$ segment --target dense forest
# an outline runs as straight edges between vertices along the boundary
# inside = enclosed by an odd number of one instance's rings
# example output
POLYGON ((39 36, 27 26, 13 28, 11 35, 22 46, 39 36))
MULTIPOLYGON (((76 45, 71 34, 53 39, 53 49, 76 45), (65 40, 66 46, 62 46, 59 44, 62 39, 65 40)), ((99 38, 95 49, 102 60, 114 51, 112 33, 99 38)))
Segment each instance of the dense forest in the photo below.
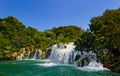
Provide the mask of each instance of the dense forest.
POLYGON ((87 52, 92 51, 96 53, 97 54, 97 58, 102 62, 104 66, 116 72, 120 72, 120 7, 119 9, 111 10, 106 10, 103 14, 102 16, 99 16, 91 18, 90 22, 89 27, 90 28, 85 31, 83 30, 79 27, 73 25, 67 26, 54 27, 51 29, 47 30, 43 32, 39 31, 36 29, 31 27, 27 27, 17 19, 15 17, 9 16, 6 18, 0 18, 0 60, 3 60, 14 59, 15 55, 17 55, 16 53, 20 52, 22 47, 23 48, 26 47, 26 49, 31 50, 35 50, 36 48, 40 49, 44 52, 47 52, 48 50, 47 48, 54 44, 59 43, 65 43, 74 42, 74 43, 76 46, 76 51, 85 51, 87 52))
POLYGON ((89 26, 89 29, 81 36, 80 37, 75 43, 76 47, 76 50, 81 51, 87 51, 87 52, 92 50, 93 52, 97 53, 97 56, 100 61, 104 64, 104 66, 112 70, 113 71, 120 72, 120 9, 115 9, 117 10, 106 10, 103 14, 102 16, 99 16, 91 18, 89 26))
POLYGON ((18 53, 22 52, 21 49, 22 48, 26 47, 28 50, 33 51, 36 49, 40 49, 45 52, 47 51, 47 48, 53 44, 60 43, 65 43, 74 42, 77 38, 78 40, 79 36, 83 34, 83 30, 80 28, 76 26, 70 25, 72 26, 62 26, 57 28, 57 27, 52 28, 54 29, 47 30, 43 32, 41 32, 34 28, 30 27, 24 27, 26 26, 22 24, 19 20, 14 17, 10 16, 6 17, 8 18, 1 18, 0 21, 0 59, 6 60, 9 59, 13 59, 13 56, 14 58, 16 54, 17 56, 16 52, 18 53))

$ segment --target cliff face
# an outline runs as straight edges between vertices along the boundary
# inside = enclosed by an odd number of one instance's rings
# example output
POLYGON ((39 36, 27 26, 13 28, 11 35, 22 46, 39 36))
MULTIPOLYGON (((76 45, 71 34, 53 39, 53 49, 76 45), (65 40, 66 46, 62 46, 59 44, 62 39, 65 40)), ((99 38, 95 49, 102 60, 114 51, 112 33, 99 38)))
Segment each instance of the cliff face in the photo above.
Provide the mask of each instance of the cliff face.
POLYGON ((6 59, 9 60, 7 59, 14 60, 18 59, 19 56, 23 53, 24 53, 24 56, 21 58, 25 58, 23 57, 25 56, 30 52, 31 52, 35 51, 35 47, 33 45, 29 45, 31 46, 27 46, 19 49, 17 51, 11 52, 6 55, 6 59))
POLYGON ((36 59, 42 59, 46 57, 46 53, 42 51, 39 49, 35 48, 32 46, 26 46, 28 47, 20 48, 18 51, 10 53, 8 59, 15 60, 22 60, 33 59, 31 60, 36 59))

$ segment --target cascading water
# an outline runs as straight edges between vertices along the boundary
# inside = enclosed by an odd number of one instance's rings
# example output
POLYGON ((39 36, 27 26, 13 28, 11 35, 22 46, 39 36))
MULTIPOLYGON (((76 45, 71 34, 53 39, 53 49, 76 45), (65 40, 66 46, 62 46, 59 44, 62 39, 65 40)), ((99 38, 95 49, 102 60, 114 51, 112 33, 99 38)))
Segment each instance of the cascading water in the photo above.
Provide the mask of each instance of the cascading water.
POLYGON ((37 59, 37 51, 35 51, 33 56, 32 59, 37 59))
POLYGON ((108 69, 103 67, 102 63, 99 62, 99 63, 95 61, 90 62, 88 65, 82 67, 78 67, 78 69, 85 71, 111 71, 108 69))
MULTIPOLYGON (((89 52, 83 52, 83 54, 80 53, 78 54, 80 57, 81 58, 74 63, 79 64, 80 67, 78 68, 85 71, 109 71, 109 69, 103 67, 103 64, 99 61, 98 63, 97 60, 96 54, 91 51, 89 52), (87 62, 88 60, 89 62, 90 63, 87 62), (87 59, 87 60, 86 61, 86 59, 87 59)), ((77 55, 77 54, 76 53, 76 55, 77 55)))
POLYGON ((29 59, 30 53, 29 51, 26 58, 25 56, 25 60, 29 59))
MULTIPOLYGON (((108 69, 103 67, 103 65, 99 62, 97 62, 97 58, 95 53, 91 51, 89 52, 82 51, 84 52, 76 51, 74 49, 75 47, 72 42, 68 44, 56 44, 51 47, 51 53, 48 59, 50 59, 48 60, 50 61, 43 65, 46 66, 60 64, 72 64, 79 67, 79 69, 84 70, 91 71, 95 71, 108 70, 108 69), (77 59, 76 61, 76 57, 80 57, 77 59)), ((27 51, 27 53, 24 47, 22 54, 21 52, 20 56, 18 56, 18 59, 21 60, 26 59, 24 60, 28 59, 26 60, 33 59, 31 60, 39 59, 40 59, 40 57, 41 53, 42 55, 41 50, 31 51, 33 52, 27 51)))
POLYGON ((33 60, 42 58, 41 57, 41 50, 31 51, 32 52, 28 51, 26 53, 25 49, 26 48, 24 48, 22 53, 17 57, 17 60, 27 60, 32 59, 33 60))
POLYGON ((71 53, 74 49, 72 48, 74 48, 73 43, 68 43, 70 44, 64 44, 66 45, 60 44, 56 44, 52 46, 52 49, 51 54, 49 58, 51 61, 52 62, 62 64, 68 64, 69 62, 69 60, 71 53))
POLYGON ((23 52, 20 54, 21 55, 17 57, 18 60, 22 60, 24 57, 25 52, 25 48, 23 48, 23 52))
POLYGON ((99 62, 97 62, 97 59, 96 54, 91 51, 89 52, 83 52, 85 51, 81 52, 75 51, 74 49, 75 45, 74 47, 73 43, 68 43, 70 44, 63 44, 65 45, 61 44, 56 44, 52 46, 52 50, 49 58, 51 62, 59 64, 74 64, 75 65, 76 63, 77 67, 79 64, 79 69, 83 70, 92 71, 97 71, 108 70, 108 69, 103 67, 103 65, 99 62), (76 61, 75 60, 76 56, 77 56, 81 57, 76 61))

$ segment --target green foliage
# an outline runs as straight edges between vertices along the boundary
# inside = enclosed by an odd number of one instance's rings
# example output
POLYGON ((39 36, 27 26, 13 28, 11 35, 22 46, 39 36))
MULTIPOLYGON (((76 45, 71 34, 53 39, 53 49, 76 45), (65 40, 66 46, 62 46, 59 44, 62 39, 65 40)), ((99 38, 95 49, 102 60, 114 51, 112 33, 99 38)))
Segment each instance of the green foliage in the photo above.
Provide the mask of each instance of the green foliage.
POLYGON ((76 40, 74 44, 76 45, 76 49, 75 47, 76 51, 84 51, 88 52, 92 50, 93 51, 97 50, 96 49, 95 44, 95 38, 94 34, 93 36, 91 32, 87 31, 85 33, 84 32, 82 36, 80 36, 80 37, 77 41, 76 40))
POLYGON ((26 28, 24 25, 15 18, 10 16, 6 17, 8 18, 0 19, 0 59, 6 59, 6 55, 7 55, 11 52, 16 51, 21 48, 24 47, 31 45, 33 45, 37 46, 38 44, 36 43, 40 42, 36 40, 38 40, 40 36, 40 32, 37 32, 39 31, 31 27, 26 28))
POLYGON ((91 32, 94 33, 101 43, 103 43, 105 48, 109 49, 111 52, 112 50, 117 48, 119 51, 120 53, 120 46, 119 48, 120 44, 120 9, 116 9, 118 10, 106 10, 103 14, 102 16, 92 18, 91 20, 91 24, 89 25, 90 27, 91 32))
MULTIPOLYGON (((119 9, 113 10, 106 10, 103 14, 102 16, 99 16, 91 18, 89 26, 90 28, 85 32, 80 28, 76 26, 71 25, 69 26, 62 26, 57 28, 55 27, 49 30, 44 31, 46 32, 41 32, 34 28, 30 27, 25 27, 20 21, 15 18, 11 16, 9 16, 6 18, 0 18, 0 59, 10 59, 12 58, 8 58, 11 53, 13 53, 13 58, 16 54, 16 51, 23 47, 34 46, 35 46, 35 48, 41 49, 45 57, 45 52, 47 52, 47 48, 53 44, 58 43, 64 43, 75 42, 76 48, 74 48, 78 51, 87 51, 87 52, 92 50, 92 51, 97 53, 98 58, 101 59, 104 65, 105 66, 113 70, 113 71, 120 72, 119 68, 120 64, 120 59, 119 61, 120 55, 120 7, 119 9), (107 51, 105 50, 106 48, 107 50, 107 51)), ((33 47, 32 50, 34 50, 33 47)))
POLYGON ((45 32, 41 32, 34 28, 30 27, 25 27, 20 21, 15 18, 11 16, 9 16, 6 18, 0 19, 0 59, 14 59, 14 56, 16 56, 17 49, 19 51, 20 48, 27 47, 32 45, 35 46, 36 49, 41 49, 44 53, 47 52, 47 48, 53 44, 57 43, 61 43, 72 42, 79 38, 79 37, 83 32, 84 31, 80 28, 75 26, 69 26, 54 28, 50 30, 46 30, 45 32), (8 58, 12 56, 9 55, 12 55, 13 58, 8 58))
POLYGON ((84 31, 80 28, 76 26, 71 25, 69 26, 63 26, 56 28, 54 27, 53 29, 49 30, 48 29, 45 33, 47 34, 48 32, 52 34, 48 34, 50 35, 52 36, 48 36, 52 39, 54 39, 55 42, 53 43, 64 43, 73 42, 79 38, 79 36, 81 36, 82 35, 84 31))
POLYGON ((94 48, 98 50, 96 51, 98 58, 103 62, 104 66, 105 66, 114 71, 119 72, 120 72, 120 71, 118 71, 120 68, 118 68, 120 60, 119 61, 120 55, 120 9, 115 9, 117 10, 106 10, 103 14, 102 16, 93 17, 90 21, 91 23, 89 25, 90 28, 89 29, 90 31, 89 32, 85 32, 75 43, 77 51, 78 50, 83 51, 87 49, 89 51, 91 47, 93 49, 94 48))

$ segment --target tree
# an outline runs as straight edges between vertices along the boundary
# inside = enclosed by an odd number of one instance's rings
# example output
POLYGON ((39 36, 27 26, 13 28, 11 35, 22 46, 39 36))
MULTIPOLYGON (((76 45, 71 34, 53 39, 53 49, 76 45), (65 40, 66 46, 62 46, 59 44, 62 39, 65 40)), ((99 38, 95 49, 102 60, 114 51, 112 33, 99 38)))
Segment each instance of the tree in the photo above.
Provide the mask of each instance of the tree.
POLYGON ((81 36, 79 38, 76 42, 75 40, 76 50, 81 51, 90 51, 91 49, 95 50, 96 48, 96 51, 95 51, 97 55, 97 57, 101 60, 104 65, 105 66, 113 71, 120 72, 120 68, 117 67, 120 67, 120 59, 119 61, 120 55, 120 7, 119 9, 113 10, 106 10, 103 14, 102 16, 99 16, 91 18, 89 26, 89 31, 87 31, 81 36))
POLYGON ((81 52, 86 51, 87 52, 91 51, 96 52, 95 38, 95 37, 91 32, 87 31, 85 33, 84 32, 82 36, 79 36, 81 37, 77 40, 76 40, 74 44, 76 45, 75 49, 78 51, 83 51, 81 52))

